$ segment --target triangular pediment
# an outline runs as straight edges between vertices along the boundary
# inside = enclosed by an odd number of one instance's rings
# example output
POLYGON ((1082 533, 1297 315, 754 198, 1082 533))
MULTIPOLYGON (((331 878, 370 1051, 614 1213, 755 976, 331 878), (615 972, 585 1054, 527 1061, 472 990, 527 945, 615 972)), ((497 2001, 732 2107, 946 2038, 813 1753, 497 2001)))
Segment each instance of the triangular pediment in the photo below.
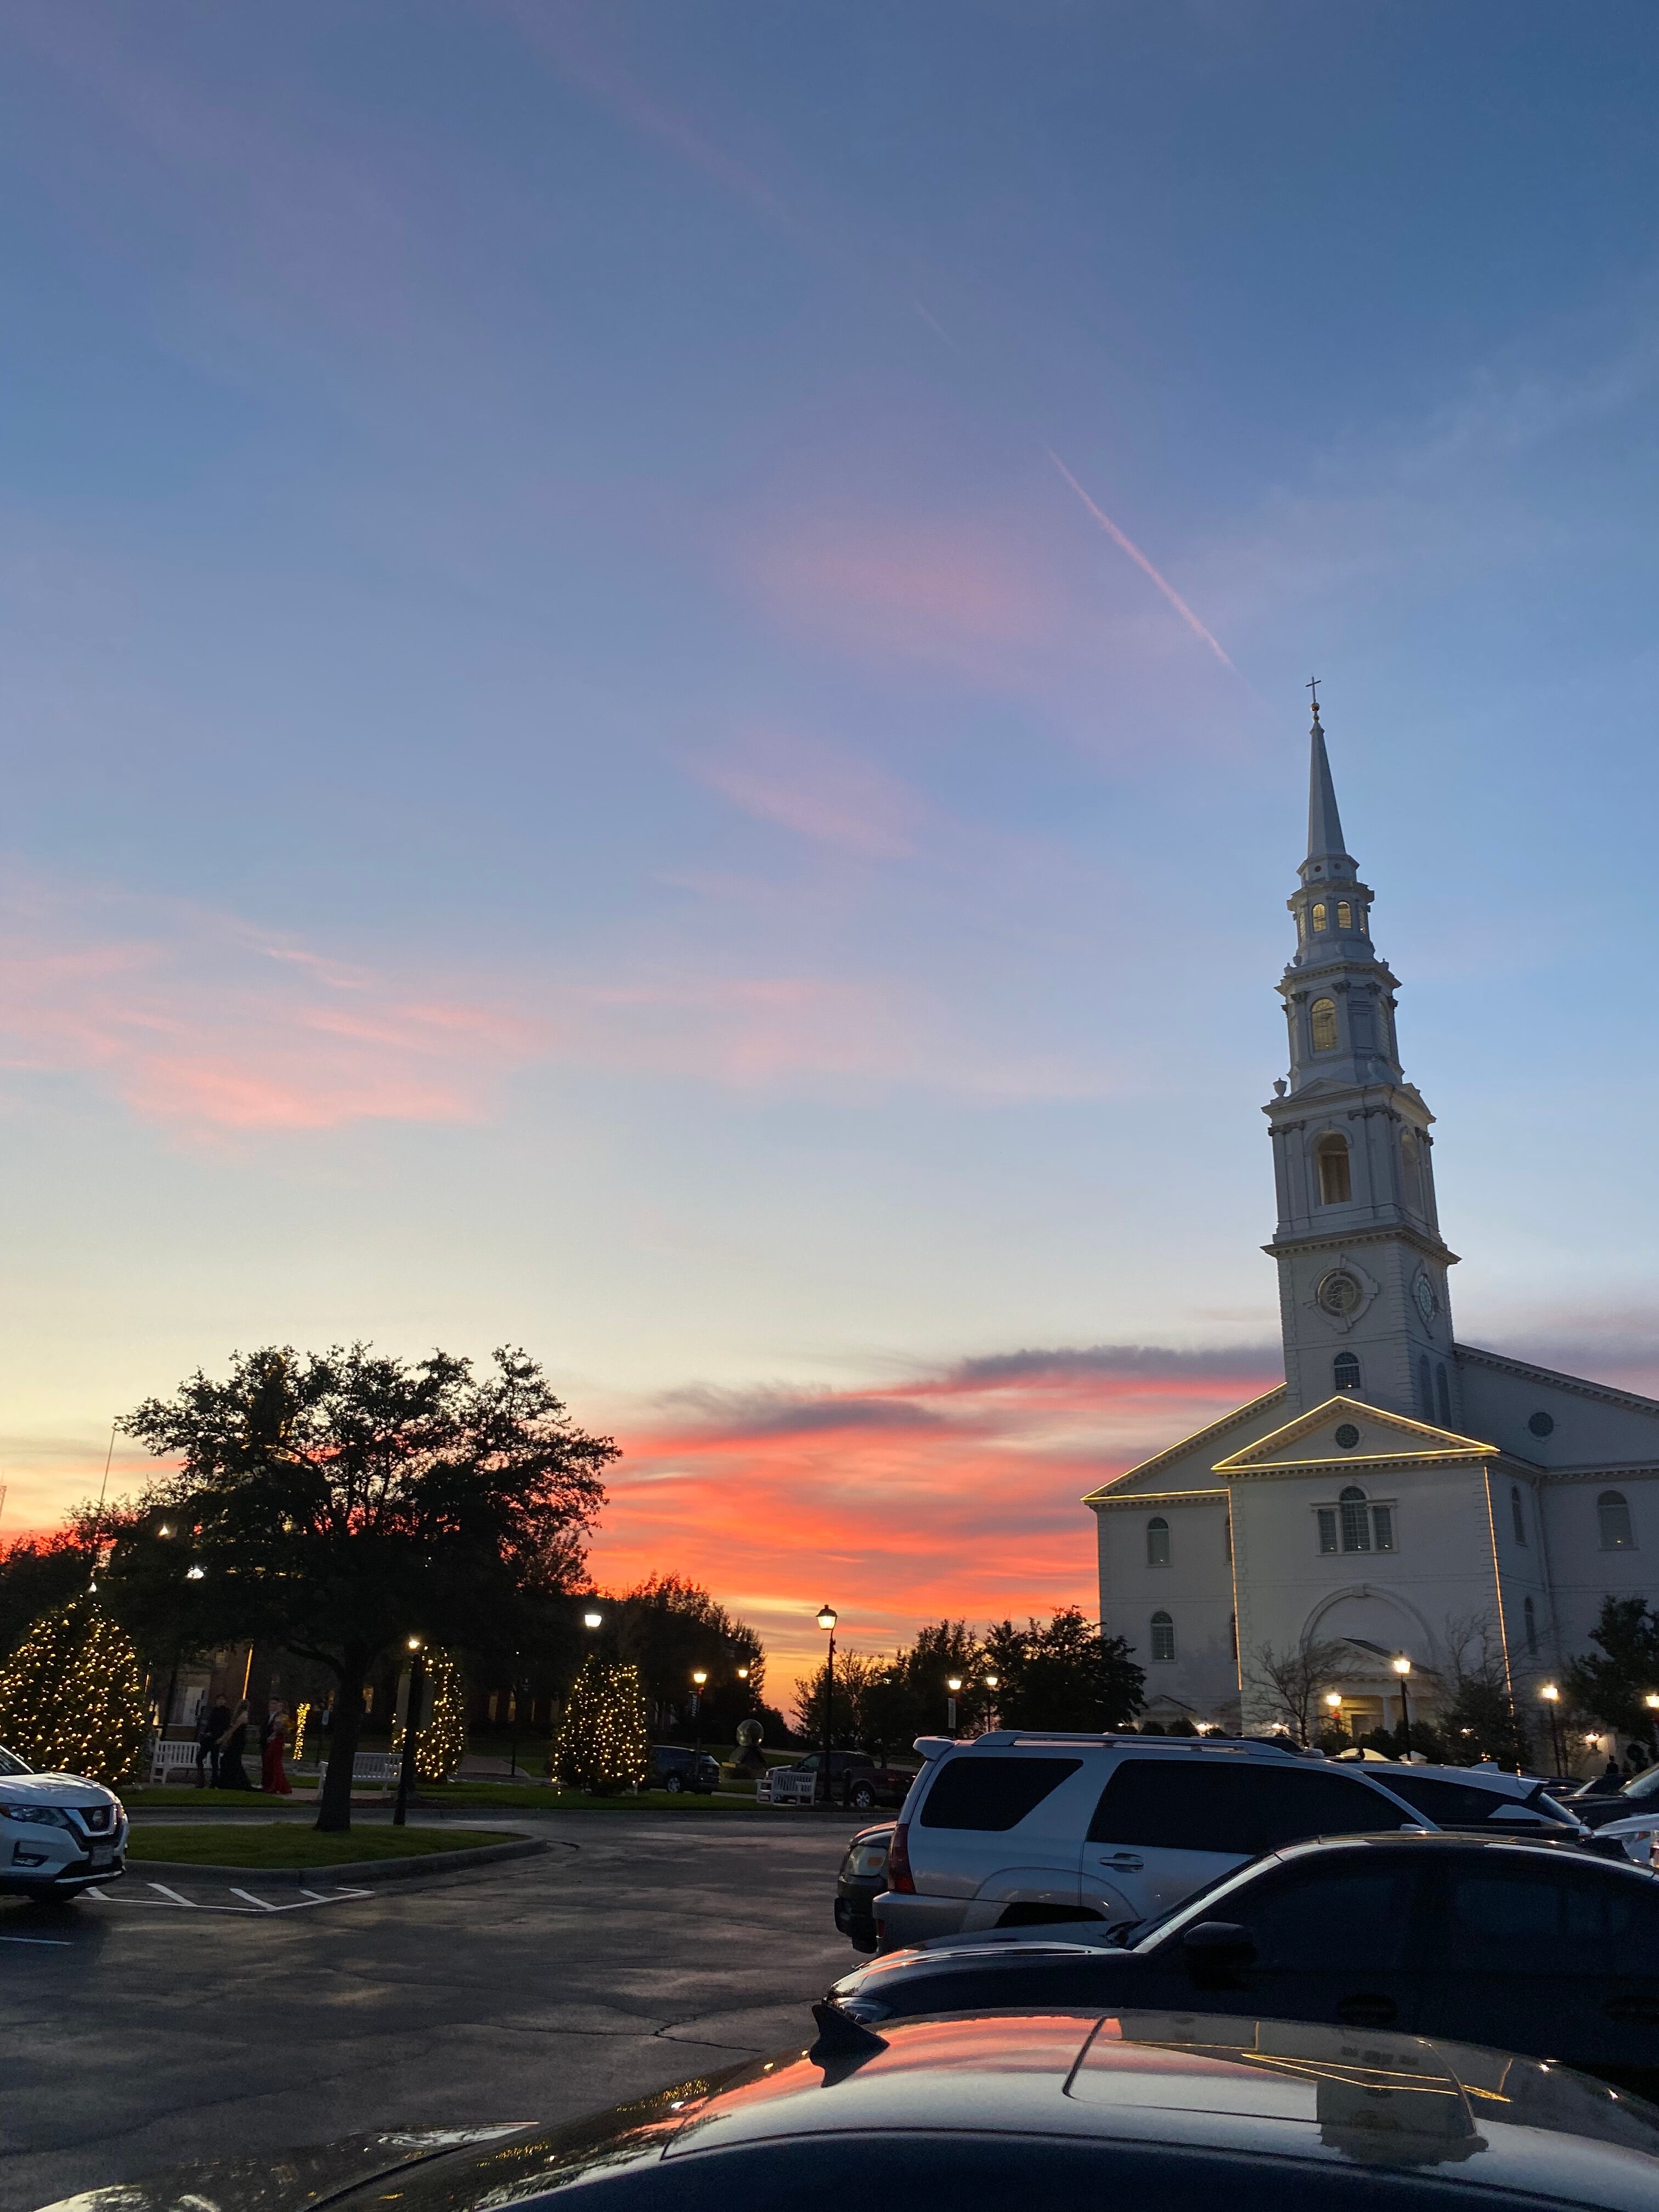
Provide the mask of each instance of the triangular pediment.
POLYGON ((1346 1392, 1328 1400, 1213 1465, 1213 1472, 1223 1478, 1340 1464, 1352 1467, 1380 1461, 1392 1464, 1415 1460, 1441 1462, 1498 1455, 1498 1446, 1373 1406, 1346 1392))

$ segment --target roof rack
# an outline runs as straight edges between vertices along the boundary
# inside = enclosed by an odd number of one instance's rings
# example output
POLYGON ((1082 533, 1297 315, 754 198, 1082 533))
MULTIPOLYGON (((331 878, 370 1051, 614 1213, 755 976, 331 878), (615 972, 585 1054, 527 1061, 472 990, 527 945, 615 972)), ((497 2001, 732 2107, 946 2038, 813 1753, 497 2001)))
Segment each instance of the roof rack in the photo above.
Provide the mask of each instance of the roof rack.
POLYGON ((1147 1738, 1133 1731, 1092 1731, 1079 1729, 1004 1729, 988 1731, 975 1738, 956 1739, 932 1736, 916 1738, 914 1749, 927 1761, 949 1750, 1002 1747, 1024 1743, 1073 1744, 1092 1746, 1131 1744, 1146 1747, 1170 1748, 1178 1744, 1185 1751, 1206 1750, 1213 1754, 1237 1754, 1240 1750, 1294 1759, 1324 1757, 1322 1752, 1308 1750, 1276 1738, 1195 1736, 1183 1739, 1147 1738))

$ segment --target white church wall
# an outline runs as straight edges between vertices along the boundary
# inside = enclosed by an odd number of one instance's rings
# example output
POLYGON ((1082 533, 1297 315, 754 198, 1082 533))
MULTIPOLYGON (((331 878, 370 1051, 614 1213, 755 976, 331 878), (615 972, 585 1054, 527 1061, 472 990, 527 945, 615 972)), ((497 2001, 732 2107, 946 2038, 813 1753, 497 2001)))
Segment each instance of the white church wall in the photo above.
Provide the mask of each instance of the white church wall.
POLYGON ((1123 1635, 1146 1675, 1146 1697, 1170 1696, 1191 1707, 1198 1718, 1210 1719, 1238 1692, 1232 1642, 1232 1582, 1227 1546, 1227 1498, 1223 1490, 1202 1500, 1164 1501, 1154 1496, 1114 1503, 1097 1510, 1102 1620, 1108 1633, 1123 1635), (1167 1613, 1176 1647, 1173 1659, 1154 1657, 1153 1614, 1167 1613), (1157 1518, 1167 1523, 1169 1565, 1154 1563, 1163 1543, 1149 1543, 1149 1522, 1157 1518))
POLYGON ((1488 1364, 1485 1358, 1460 1346, 1459 1367, 1463 1395, 1465 1432, 1549 1469, 1659 1460, 1659 1407, 1573 1387, 1573 1377, 1556 1382, 1542 1374, 1488 1364), (1550 1425, 1541 1436, 1531 1425, 1535 1416, 1550 1425))
MULTIPOLYGON (((1405 1651, 1419 1668, 1433 1668, 1441 1654, 1449 1623, 1496 1617, 1497 1602, 1485 1486, 1478 1469, 1369 1473, 1363 1485, 1370 1501, 1393 1504, 1395 1551, 1321 1553, 1316 1509, 1332 1504, 1343 1485, 1339 1474, 1239 1480, 1233 1486, 1233 1522, 1242 1649, 1246 1675, 1264 1646, 1285 1653, 1309 1641, 1365 1632, 1329 1616, 1337 1600, 1368 1601, 1376 1626, 1371 1639, 1405 1651)), ((1357 1686, 1379 1673, 1363 1653, 1352 1655, 1351 1680, 1357 1686)), ((1433 1696, 1427 1681, 1419 1695, 1433 1696)))
POLYGON ((1547 1536, 1561 1661, 1594 1650, 1589 1637, 1606 1596, 1636 1596, 1659 1604, 1659 1478, 1614 1474, 1542 1485, 1540 1501, 1547 1536), (1633 1544, 1629 1551, 1604 1548, 1598 1502, 1609 1491, 1626 1499, 1633 1544))

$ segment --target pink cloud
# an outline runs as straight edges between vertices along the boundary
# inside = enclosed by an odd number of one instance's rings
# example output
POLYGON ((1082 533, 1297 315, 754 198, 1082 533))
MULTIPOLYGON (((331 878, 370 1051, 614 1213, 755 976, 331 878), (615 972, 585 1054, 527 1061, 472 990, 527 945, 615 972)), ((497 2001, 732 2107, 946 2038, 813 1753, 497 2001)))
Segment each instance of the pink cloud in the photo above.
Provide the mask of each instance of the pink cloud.
POLYGON ((705 1582, 766 1636, 776 1690, 821 1657, 811 1616, 828 1596, 842 1612, 843 1638, 857 1650, 887 1650, 929 1618, 964 1616, 976 1621, 1096 1601, 1093 1527, 1083 1492, 1280 1379, 1272 1351, 1253 1348, 1200 1354, 1103 1346, 1084 1351, 1014 1353, 876 1389, 838 1393, 686 1391, 617 1428, 625 1448, 592 1561, 597 1579, 616 1588, 666 1564, 705 1582))
MULTIPOLYGON (((1098 1073, 957 1035, 939 1006, 889 979, 792 973, 723 973, 715 958, 602 963, 585 976, 541 970, 515 977, 379 972, 277 939, 229 915, 172 902, 28 879, 15 868, 0 908, 0 1071, 88 1077, 145 1120, 196 1133, 319 1131, 367 1120, 462 1123, 489 1115, 514 1073, 535 1063, 593 1070, 641 1079, 688 1079, 742 1090, 913 1085, 989 1097, 1088 1095, 1106 1087, 1098 1073)), ((860 788, 855 777, 838 803, 854 811, 860 788)))
POLYGON ((901 782, 872 763, 788 732, 757 729, 744 733, 724 755, 701 762, 697 773, 733 804, 756 818, 780 824, 810 840, 871 860, 907 858, 915 851, 912 831, 921 812, 920 801, 901 782))

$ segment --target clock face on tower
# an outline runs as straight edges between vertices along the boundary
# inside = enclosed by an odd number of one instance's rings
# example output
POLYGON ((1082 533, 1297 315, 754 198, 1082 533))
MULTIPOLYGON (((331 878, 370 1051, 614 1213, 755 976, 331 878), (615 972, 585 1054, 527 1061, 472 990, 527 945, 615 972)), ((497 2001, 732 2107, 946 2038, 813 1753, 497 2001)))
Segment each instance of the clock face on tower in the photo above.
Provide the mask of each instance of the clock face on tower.
POLYGON ((1362 1296, 1360 1285, 1352 1274, 1342 1269, 1337 1269, 1326 1275, 1318 1285, 1316 1295, 1318 1304, 1328 1313, 1340 1319, 1353 1314, 1360 1304, 1362 1296))
POLYGON ((1419 1268, 1412 1285, 1413 1296, 1425 1325, 1431 1325, 1439 1310, 1439 1299, 1434 1285, 1425 1270, 1419 1268))

